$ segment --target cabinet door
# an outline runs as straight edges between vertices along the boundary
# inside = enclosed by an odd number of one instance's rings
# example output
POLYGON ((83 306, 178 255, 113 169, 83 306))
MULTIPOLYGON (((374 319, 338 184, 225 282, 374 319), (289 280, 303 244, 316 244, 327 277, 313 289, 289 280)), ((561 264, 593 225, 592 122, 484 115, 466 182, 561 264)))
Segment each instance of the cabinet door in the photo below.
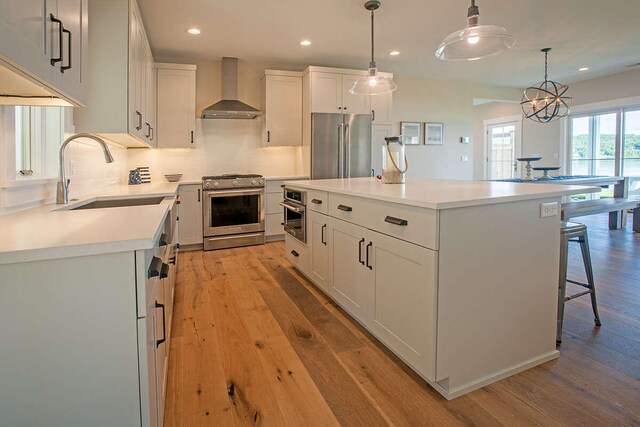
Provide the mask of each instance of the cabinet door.
POLYGON ((350 114, 371 114, 369 100, 370 96, 354 95, 349 92, 355 82, 363 76, 344 74, 343 73, 341 82, 342 92, 342 100, 343 112, 350 114))
POLYGON ((349 313, 366 324, 368 319, 366 308, 368 271, 365 266, 366 236, 367 230, 363 227, 334 218, 329 216, 328 239, 333 249, 330 255, 329 265, 330 273, 330 295, 349 313))
POLYGON ((430 380, 435 380, 436 298, 437 252, 369 230, 368 241, 373 243, 369 246, 368 261, 369 283, 367 287, 367 311, 371 316, 369 327, 373 333, 402 358, 430 380))
POLYGON ((386 94, 372 95, 370 97, 370 105, 372 117, 372 122, 375 124, 391 124, 391 119, 392 99, 393 95, 390 93, 386 94))
POLYGON ((157 70, 157 144, 158 148, 188 148, 193 147, 193 134, 195 130, 195 107, 196 75, 194 70, 178 70, 161 68, 157 70))
POLYGON ((311 72, 311 113, 339 113, 343 112, 342 107, 342 91, 341 74, 335 73, 311 72))
POLYGON ((293 76, 283 76, 267 75, 265 78, 265 146, 298 146, 302 144, 302 78, 293 76))
POLYGON ((330 292, 328 279, 329 267, 329 251, 330 253, 328 238, 328 217, 323 214, 307 210, 308 217, 307 228, 309 241, 308 244, 311 250, 309 277, 318 286, 326 292, 330 292))
POLYGON ((145 92, 144 90, 145 99, 144 108, 145 112, 144 135, 146 139, 152 146, 156 146, 154 135, 154 130, 156 119, 156 81, 153 57, 149 45, 144 42, 144 55, 145 59, 144 63, 145 81, 145 92))
POLYGON ((85 70, 88 40, 88 0, 58 0, 58 14, 63 23, 65 31, 63 38, 63 60, 61 64, 62 76, 62 83, 61 87, 64 92, 71 97, 79 101, 84 103, 84 87, 83 83, 85 70))
POLYGON ((130 52, 129 73, 129 94, 130 110, 129 108, 130 120, 129 133, 137 137, 142 140, 145 140, 144 135, 144 112, 145 108, 144 104, 145 100, 144 95, 145 91, 144 42, 144 30, 138 9, 133 7, 130 22, 130 39, 129 48, 130 52))
POLYGON ((158 288, 156 293, 155 318, 156 347, 155 350, 157 410, 158 426, 163 426, 165 392, 166 386, 166 373, 168 353, 168 345, 169 343, 167 335, 167 309, 166 290, 169 286, 169 278, 167 277, 157 281, 158 288))
POLYGON ((181 201, 179 214, 180 220, 180 226, 179 239, 180 245, 203 244, 203 226, 202 185, 181 185, 178 189, 181 201))

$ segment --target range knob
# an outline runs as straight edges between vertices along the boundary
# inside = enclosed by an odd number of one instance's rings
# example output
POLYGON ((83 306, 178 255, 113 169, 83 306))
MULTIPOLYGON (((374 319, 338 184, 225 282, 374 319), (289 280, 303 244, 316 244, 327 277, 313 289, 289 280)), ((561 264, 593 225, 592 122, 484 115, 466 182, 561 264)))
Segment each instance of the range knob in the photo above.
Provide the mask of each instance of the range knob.
POLYGON ((208 188, 211 186, 211 182, 209 181, 205 181, 204 185, 207 189, 208 188))
POLYGON ((257 181, 256 180, 252 180, 251 183, 251 185, 257 185, 257 181))
POLYGON ((239 184, 237 180, 234 180, 232 184, 234 186, 238 186, 238 184, 239 184))
POLYGON ((215 181, 213 184, 214 187, 218 187, 219 186, 219 182, 215 181))
POLYGON ((260 185, 263 185, 264 184, 264 180, 262 179, 260 179, 259 182, 260 185))

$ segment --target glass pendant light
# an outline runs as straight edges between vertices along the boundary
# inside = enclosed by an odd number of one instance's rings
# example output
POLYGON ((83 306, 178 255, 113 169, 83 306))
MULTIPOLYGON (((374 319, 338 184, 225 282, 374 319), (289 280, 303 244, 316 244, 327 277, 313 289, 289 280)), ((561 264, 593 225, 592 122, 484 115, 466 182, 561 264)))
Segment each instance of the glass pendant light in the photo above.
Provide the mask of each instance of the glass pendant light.
POLYGON ((488 25, 479 25, 479 9, 476 5, 474 0, 472 0, 469 8, 467 17, 468 23, 467 27, 461 30, 455 32, 446 37, 440 45, 435 53, 436 57, 442 60, 462 60, 471 61, 489 57, 511 48, 515 45, 515 38, 507 33, 506 29, 500 26, 488 25))
POLYGON ((374 95, 391 93, 397 89, 397 86, 391 78, 379 75, 374 58, 374 11, 378 9, 381 4, 379 0, 369 0, 364 5, 365 9, 371 11, 371 61, 369 65, 368 74, 366 77, 362 77, 357 80, 349 91, 349 93, 357 95, 374 95))
POLYGON ((548 123, 568 115, 573 101, 573 98, 568 91, 568 86, 548 79, 548 53, 552 48, 545 48, 541 50, 545 55, 545 72, 544 81, 534 86, 528 87, 524 92, 523 98, 520 104, 525 118, 542 123, 548 123))

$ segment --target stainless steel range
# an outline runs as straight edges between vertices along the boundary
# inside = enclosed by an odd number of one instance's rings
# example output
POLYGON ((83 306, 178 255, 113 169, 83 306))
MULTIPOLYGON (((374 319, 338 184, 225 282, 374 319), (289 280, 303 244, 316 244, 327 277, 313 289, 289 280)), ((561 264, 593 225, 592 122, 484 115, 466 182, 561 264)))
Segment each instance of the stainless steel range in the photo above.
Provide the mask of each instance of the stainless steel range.
POLYGON ((260 244, 265 244, 265 214, 264 209, 265 183, 262 175, 249 174, 245 175, 237 174, 227 174, 218 176, 203 176, 203 202, 204 250, 210 250, 260 244))

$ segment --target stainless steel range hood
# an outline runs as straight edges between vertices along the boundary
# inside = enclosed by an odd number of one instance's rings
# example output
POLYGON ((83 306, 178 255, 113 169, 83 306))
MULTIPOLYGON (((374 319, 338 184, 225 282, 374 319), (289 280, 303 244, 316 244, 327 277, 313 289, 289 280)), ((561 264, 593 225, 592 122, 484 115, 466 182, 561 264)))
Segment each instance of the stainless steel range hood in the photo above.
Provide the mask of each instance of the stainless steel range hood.
POLYGON ((223 57, 222 61, 221 84, 222 100, 204 109, 201 115, 201 119, 253 119, 261 115, 261 111, 242 102, 237 99, 238 79, 238 58, 223 57))

